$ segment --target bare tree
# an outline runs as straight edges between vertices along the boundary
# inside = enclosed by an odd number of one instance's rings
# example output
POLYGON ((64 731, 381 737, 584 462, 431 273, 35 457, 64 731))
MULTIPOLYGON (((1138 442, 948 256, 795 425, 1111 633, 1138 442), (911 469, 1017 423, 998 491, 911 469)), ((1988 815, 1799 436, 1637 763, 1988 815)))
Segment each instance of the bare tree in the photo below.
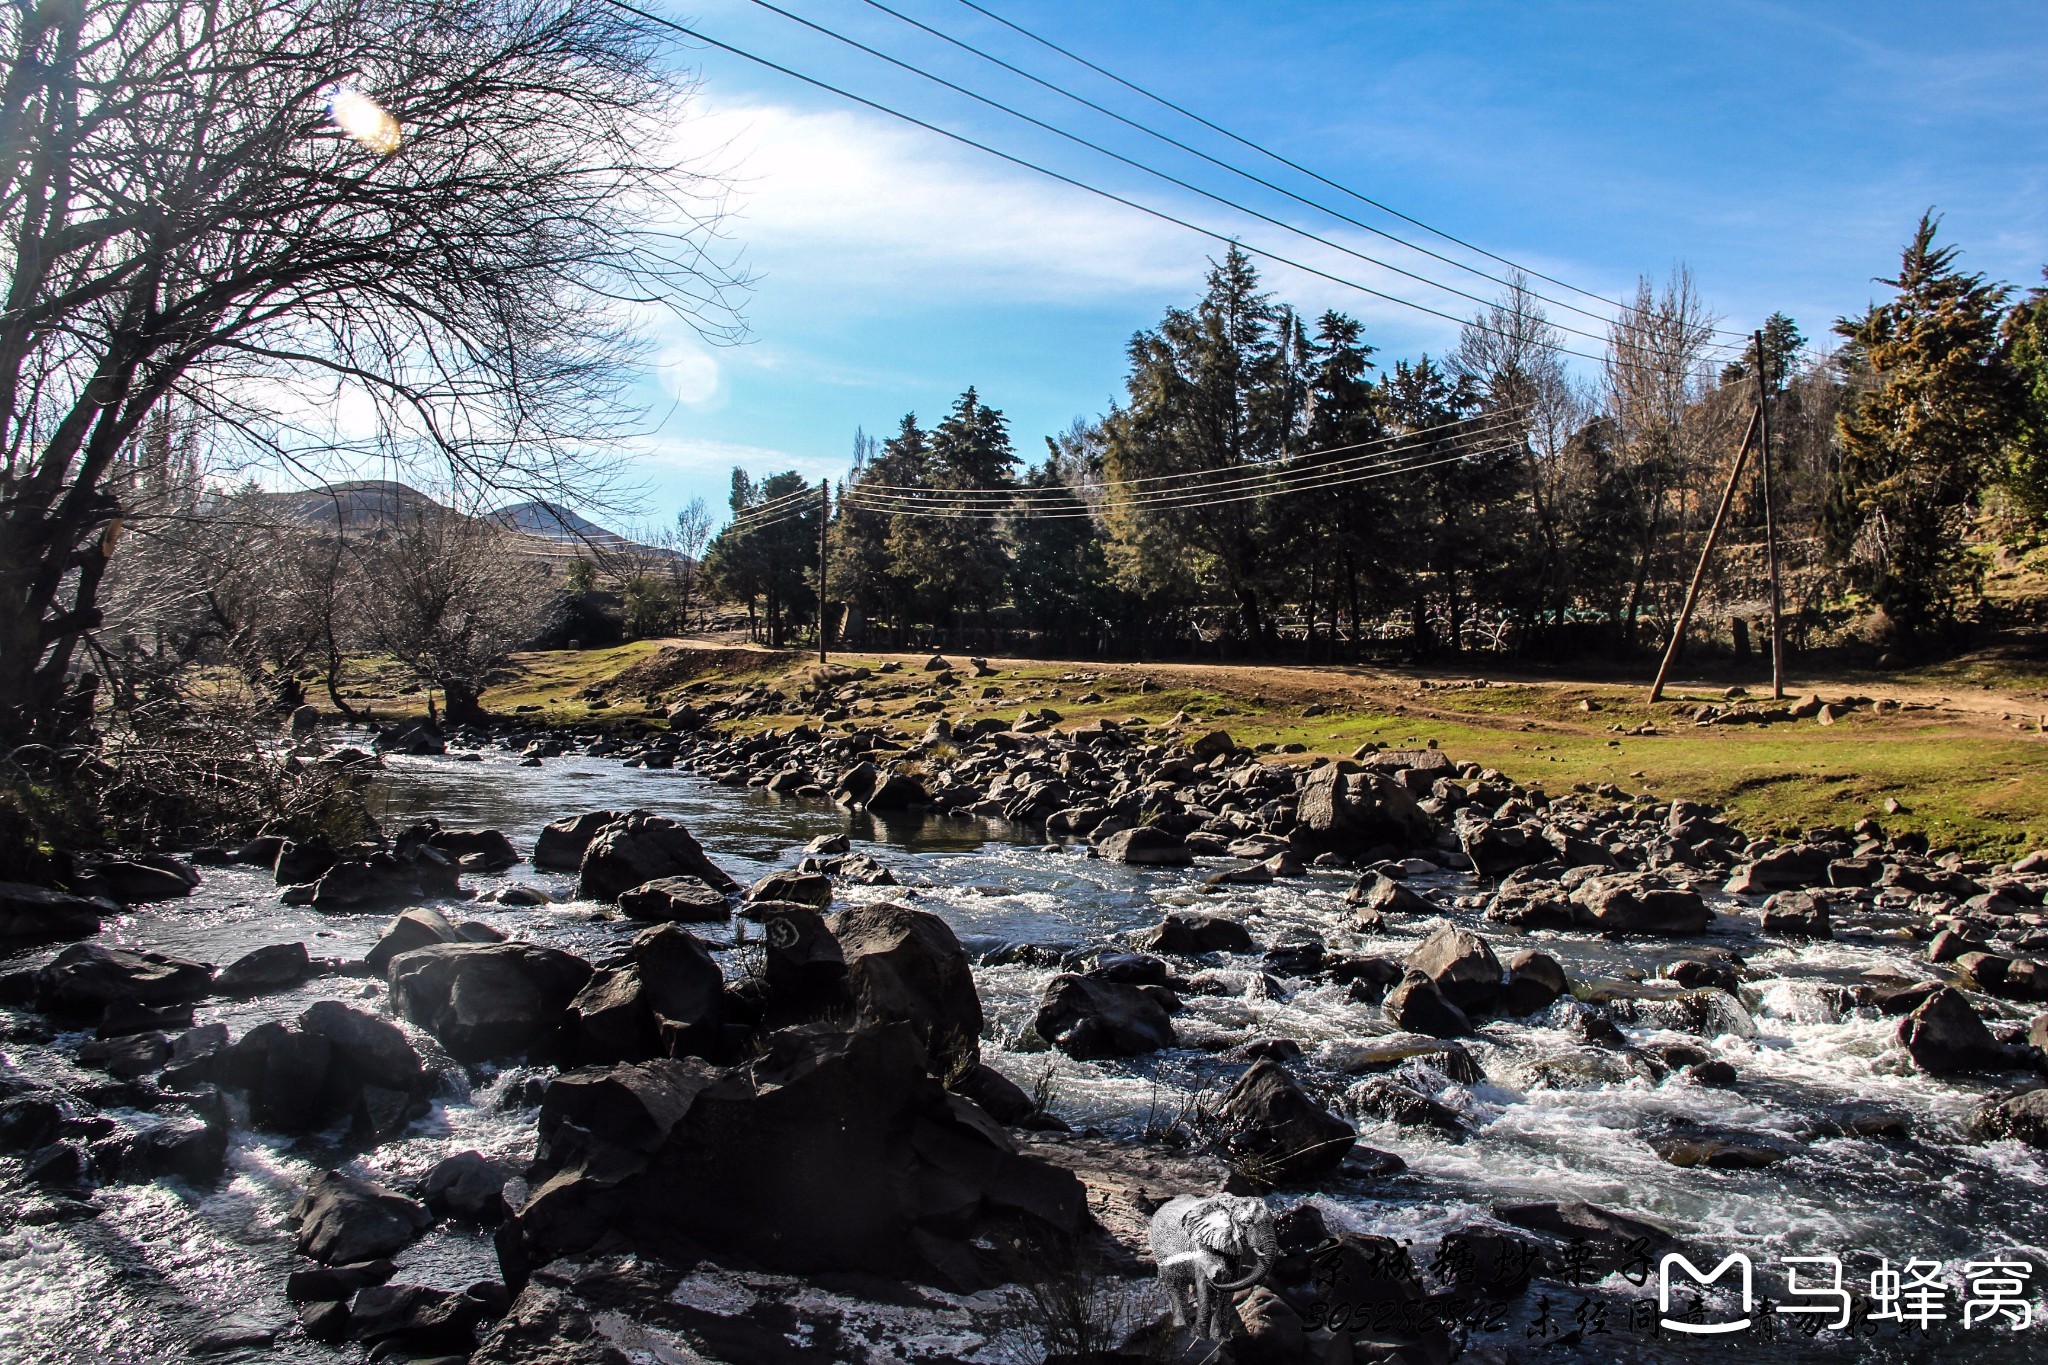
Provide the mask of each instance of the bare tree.
POLYGON ((676 311, 712 332, 733 326, 727 292, 738 283, 709 253, 720 212, 718 185, 664 158, 686 89, 661 68, 645 23, 599 0, 26 0, 0 11, 0 231, 8 300, 0 317, 0 736, 61 732, 87 708, 64 694, 81 640, 103 621, 100 593, 126 508, 112 472, 154 408, 174 396, 255 458, 291 461, 333 441, 324 401, 338 392, 367 399, 378 420, 347 449, 388 460, 430 460, 444 481, 554 497, 602 473, 607 440, 631 418, 619 381, 637 342, 625 318, 651 305, 676 311))
POLYGON ((393 656, 424 684, 442 690, 449 720, 467 724, 484 719, 479 697, 494 671, 543 625, 549 596, 544 569, 535 558, 522 552, 515 536, 488 520, 427 504, 408 511, 361 552, 363 564, 359 627, 365 642, 393 656))

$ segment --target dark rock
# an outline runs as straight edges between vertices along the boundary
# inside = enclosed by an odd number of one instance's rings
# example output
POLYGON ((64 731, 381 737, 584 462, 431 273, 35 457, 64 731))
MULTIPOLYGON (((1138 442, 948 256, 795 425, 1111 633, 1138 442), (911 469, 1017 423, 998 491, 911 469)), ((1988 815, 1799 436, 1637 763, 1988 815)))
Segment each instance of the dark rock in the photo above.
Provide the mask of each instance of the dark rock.
POLYGON ((576 871, 580 868, 588 846, 599 830, 627 818, 629 812, 608 810, 587 813, 554 821, 545 827, 537 838, 531 861, 537 870, 576 871))
POLYGON ((1684 1078, 1693 1084, 1713 1088, 1728 1088, 1734 1086, 1737 1080, 1737 1074, 1734 1067, 1724 1060, 1711 1059, 1690 1064, 1684 1070, 1684 1078))
POLYGON ((720 892, 737 890, 737 883, 708 859, 698 842, 680 822, 637 811, 600 829, 591 839, 582 859, 577 895, 586 899, 612 901, 621 893, 665 877, 695 876, 720 892))
POLYGON ((348 1299, 359 1289, 388 1281, 395 1271, 394 1263, 387 1258, 358 1263, 295 1269, 287 1276, 285 1297, 293 1303, 342 1301, 348 1299))
POLYGON ((617 901, 622 912, 635 919, 692 922, 721 922, 730 918, 731 910, 726 897, 700 878, 693 876, 676 876, 656 879, 620 893, 617 901))
POLYGON ((1385 917, 1392 915, 1428 916, 1440 913, 1439 907, 1425 897, 1385 874, 1374 872, 1361 877, 1347 895, 1347 903, 1353 907, 1355 926, 1365 932, 1377 931, 1385 917))
POLYGON ((1762 908, 1762 928, 1765 933, 1794 938, 1823 940, 1833 938, 1827 903, 1810 891, 1778 891, 1767 899, 1762 908))
POLYGON ((2015 1139, 2037 1148, 2048 1149, 2048 1088, 2037 1088, 1985 1101, 1970 1115, 1966 1128, 1972 1139, 1980 1141, 2015 1139))
POLYGON ((117 948, 96 944, 73 944, 35 974, 37 1006, 50 1012, 99 1014, 112 1004, 164 1005, 198 999, 209 992, 213 974, 212 966, 148 950, 117 948))
POLYGON ((833 898, 833 887, 829 877, 816 873, 778 871, 763 877, 747 890, 746 899, 750 901, 778 901, 809 905, 820 910, 827 909, 833 898))
POLYGON ((220 1054, 206 1075, 225 1087, 249 1092, 252 1115, 260 1125, 288 1132, 308 1131, 349 1116, 360 1135, 375 1140, 393 1135, 424 1109, 430 1081, 408 1038, 393 1023, 331 1000, 315 1002, 290 1025, 275 1020, 258 1025, 220 1054))
POLYGON ((937 915, 893 903, 858 906, 829 917, 825 926, 838 939, 859 1025, 906 1022, 926 1046, 933 1071, 945 1077, 977 1065, 983 1016, 968 957, 950 926, 937 915))
POLYGON ((518 942, 492 944, 440 944, 400 953, 388 963, 392 1007, 403 1017, 428 1031, 459 1060, 472 1061, 523 1053, 554 1040, 568 1004, 591 978, 591 965, 566 952, 518 942))
POLYGON ((1503 993, 1501 1012, 1508 1015, 1525 1017, 1543 1011, 1569 991, 1569 984, 1561 965, 1550 955, 1535 951, 1525 951, 1515 956, 1509 963, 1509 978, 1503 993))
POLYGON ((2003 1064, 2003 1055, 1979 1015, 1960 992, 1945 988, 1935 990, 1900 1023, 1896 1035, 1920 1069, 1937 1074, 1995 1068, 2003 1064))
POLYGON ((1447 998, 1431 979, 1420 972, 1410 971, 1386 994, 1382 1006, 1387 1019, 1403 1030, 1443 1038, 1465 1036, 1474 1032, 1468 1016, 1447 998))
MULTIPOLYGON (((331 843, 322 836, 306 840, 283 840, 278 843, 269 862, 278 886, 309 884, 316 881, 336 863, 338 857, 331 843)), ((249 850, 254 850, 257 845, 252 843, 249 850)))
POLYGON ((1237 1169, 1258 1183, 1273 1184, 1311 1179, 1336 1169, 1356 1143, 1356 1129, 1310 1097, 1278 1063, 1263 1059, 1240 1077, 1225 1097, 1219 1112, 1225 1147, 1237 1169))
POLYGON ((181 898, 190 894, 200 883, 199 875, 189 866, 166 855, 145 856, 105 861, 92 868, 92 880, 105 895, 125 906, 181 898))
POLYGON ((1712 988, 1734 993, 1738 990, 1741 980, 1740 972, 1734 962, 1701 958, 1680 958, 1666 965, 1661 971, 1662 976, 1689 990, 1712 988))
POLYGON ((101 915, 117 913, 119 907, 111 902, 14 882, 0 881, 0 940, 25 940, 30 941, 76 939, 90 936, 99 932, 101 915))
POLYGON ((1463 1141, 1468 1132, 1463 1120, 1449 1107, 1420 1093, 1393 1076, 1376 1076, 1355 1085, 1344 1096, 1353 1112, 1377 1117, 1404 1127, 1429 1128, 1454 1141, 1463 1141))
POLYGON ((170 1041, 163 1033, 145 1032, 104 1040, 88 1040, 80 1045, 76 1056, 81 1066, 108 1072, 118 1079, 133 1080, 160 1070, 170 1056, 170 1041))
POLYGON ((1454 825, 1461 847, 1477 875, 1490 879, 1503 877, 1519 869, 1552 861, 1556 851, 1538 829, 1493 821, 1466 811, 1460 811, 1454 825))
POLYGON ((404 952, 441 943, 460 943, 466 941, 464 935, 441 912, 428 908, 414 908, 402 912, 389 923, 379 940, 364 957, 370 971, 381 976, 386 974, 391 959, 404 952))
POLYGON ((767 1053, 744 1066, 719 1069, 696 1062, 649 1062, 641 1089, 652 1095, 626 1111, 647 1116, 632 1123, 591 1116, 584 1107, 554 1104, 554 1092, 578 1078, 572 1074, 553 1085, 541 1119, 541 1179, 518 1217, 529 1264, 586 1248, 587 1239, 611 1232, 634 1248, 674 1247, 678 1238, 785 1273, 851 1270, 972 1290, 1001 1277, 1001 1267, 983 1262, 970 1243, 999 1219, 1019 1219, 1042 1235, 1073 1235, 1086 1219, 1085 1193, 1073 1174, 1019 1154, 1003 1129, 969 1101, 947 1094, 926 1068, 924 1048, 907 1025, 893 1024, 859 1030, 791 1029, 770 1035, 767 1053))
POLYGON ((1435 837, 1436 827, 1404 782, 1386 774, 1375 772, 1344 772, 1341 764, 1328 764, 1306 774, 1297 798, 1296 850, 1304 857, 1328 851, 1355 855, 1380 846, 1406 848, 1424 845, 1435 837))
POLYGON ((463 1151, 443 1159, 428 1172, 422 1187, 422 1197, 428 1208, 441 1214, 481 1222, 496 1222, 506 1212, 501 1195, 505 1185, 517 1172, 510 1163, 485 1157, 474 1151, 463 1151))
POLYGON ((1796 1154, 1795 1144, 1777 1134, 1744 1131, 1680 1120, 1650 1138, 1650 1144, 1659 1157, 1675 1166, 1739 1170, 1762 1169, 1796 1154))
POLYGON ((1259 949, 1247 930, 1240 924, 1223 916, 1195 914, 1168 914, 1160 925, 1133 936, 1132 945, 1140 952, 1181 956, 1197 956, 1208 952, 1251 953, 1259 949))
POLYGON ((1287 1301, 1274 1291, 1262 1284, 1252 1287, 1235 1306, 1241 1330, 1230 1342, 1231 1358, 1238 1365, 1294 1365, 1306 1359, 1308 1341, 1303 1319, 1287 1301))
POLYGON ((191 1028, 194 1016, 194 1006, 187 1004, 152 1006, 117 1001, 108 1006, 95 1029, 95 1037, 103 1039, 154 1031, 173 1032, 191 1028))
POLYGON ((609 1341, 574 1298, 553 1287, 533 1282, 524 1288, 505 1317, 496 1323, 469 1359, 470 1365, 635 1365, 634 1359, 609 1341))
POLYGON ((1102 857, 1127 864, 1151 866, 1188 866, 1192 861, 1192 852, 1181 837, 1157 826, 1138 826, 1112 835, 1097 846, 1102 857))
POLYGON ((266 946, 253 950, 221 970, 213 980, 215 993, 232 996, 252 996, 290 988, 305 979, 311 969, 310 958, 302 942, 266 946))
POLYGON ((1833 857, 1829 851, 1802 845, 1793 845, 1773 850, 1737 870, 1725 887, 1729 894, 1746 895, 1827 885, 1830 879, 1830 867, 1833 857))
POLYGON ((455 860, 474 859, 482 871, 497 872, 513 866, 521 860, 516 849, 502 832, 492 829, 464 830, 438 829, 427 839, 431 846, 455 860))
POLYGON ((1480 936, 1446 923, 1437 928, 1409 955, 1404 974, 1418 972, 1433 981, 1445 999, 1468 1015, 1490 1011, 1502 994, 1502 967, 1488 943, 1480 936))
POLYGON ((408 1246, 433 1220, 426 1207, 379 1184, 337 1172, 316 1172, 288 1215, 297 1228, 297 1249, 309 1258, 327 1265, 356 1263, 390 1255, 408 1246))
POLYGON ((1084 976, 1064 973, 1054 977, 1045 988, 1031 1028, 1039 1038, 1071 1056, 1082 1059, 1138 1055, 1174 1046, 1177 1039, 1168 1012, 1141 988, 1084 976))
POLYGON ((1263 954, 1262 967, 1267 972, 1283 978, 1306 978, 1319 974, 1325 966, 1326 948, 1321 941, 1278 943, 1263 954))
POLYGON ((304 902, 326 912, 351 912, 415 900, 454 896, 460 891, 460 871, 453 860, 419 840, 401 840, 397 851, 373 851, 364 856, 339 859, 314 882, 304 902))
POLYGON ((1702 932, 1712 920, 1712 913, 1696 892, 1663 885, 1654 873, 1626 873, 1591 877, 1571 892, 1571 901, 1592 927, 1608 932, 1668 935, 1687 935, 1702 932))
POLYGON ((1654 1248, 1669 1246, 1673 1239, 1669 1230, 1646 1220, 1581 1201, 1548 1201, 1494 1206, 1494 1216, 1513 1226, 1553 1236, 1568 1242, 1579 1241, 1617 1250, 1642 1242, 1654 1248))
POLYGON ((450 1352, 465 1356, 474 1344, 473 1330, 484 1318, 484 1304, 465 1294, 416 1285, 383 1284, 362 1288, 351 1298, 345 1339, 401 1348, 409 1353, 450 1352))

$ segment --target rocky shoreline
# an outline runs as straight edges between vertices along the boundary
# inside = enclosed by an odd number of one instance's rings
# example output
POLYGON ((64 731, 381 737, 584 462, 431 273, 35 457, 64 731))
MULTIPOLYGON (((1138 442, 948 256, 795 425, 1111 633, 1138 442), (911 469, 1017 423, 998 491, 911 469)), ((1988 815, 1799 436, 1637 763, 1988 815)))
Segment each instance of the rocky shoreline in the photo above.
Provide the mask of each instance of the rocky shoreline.
MULTIPOLYGON (((618 1363, 667 1330, 711 1360, 862 1358, 818 1336, 856 1311, 791 1308, 790 1283, 935 1323, 969 1323, 1011 1303, 1003 1287, 1043 1282, 1046 1251, 1136 1293, 1150 1267, 1142 1220, 1169 1195, 1205 1189, 1290 1196, 1397 1171, 1401 1160, 1358 1143, 1363 1118, 1463 1139, 1470 1121, 1411 1083, 1413 1063, 1469 1085, 1483 1075, 1474 1051, 1500 1021, 1545 1018, 1568 1030, 1600 1073, 1740 1089, 1735 1068, 1685 1041, 1637 1047, 1621 1030, 1650 1020, 1701 1038, 1746 1026, 1744 960, 1718 944, 1672 954, 1655 977, 1572 973, 1554 952, 1505 946, 1533 930, 1596 942, 1683 945, 1730 916, 1770 943, 1824 942, 1845 920, 1919 950, 1934 972, 1841 985, 1833 1008, 1897 1018, 1894 1066, 2012 1086, 1975 1106, 1970 1136, 2047 1147, 2048 855, 1997 866, 1941 855, 1870 822, 1781 842, 1751 839, 1699 806, 1596 792, 1551 795, 1431 749, 1362 751, 1342 761, 1273 762, 1215 729, 1101 721, 1065 729, 1053 711, 930 727, 916 740, 858 722, 862 701, 908 681, 825 671, 796 699, 759 689, 680 702, 652 734, 394 727, 376 747, 411 754, 511 749, 531 764, 574 753, 863 810, 1026 824, 1071 853, 1184 873, 1191 892, 1220 896, 1309 875, 1350 877, 1345 933, 1256 936, 1239 915, 1187 907, 1115 943, 966 945, 940 914, 885 898, 834 908, 844 887, 889 887, 895 875, 840 836, 743 889, 678 821, 640 810, 578 811, 549 826, 526 855, 500 832, 420 822, 360 847, 260 837, 241 847, 103 860, 63 893, 0 885, 0 930, 10 941, 77 940, 42 966, 0 974, 0 1001, 81 1040, 75 1062, 105 1079, 63 1089, 0 1071, 0 1147, 20 1162, 10 1219, 28 1225, 96 1217, 93 1189, 114 1182, 218 1179, 233 1124, 286 1133, 345 1128, 365 1148, 398 1136, 460 1077, 515 1059, 538 1065, 535 1158, 526 1166, 458 1152, 405 1190, 334 1172, 309 1183, 296 1209, 298 1331, 390 1359, 618 1363), (1187 1045, 1176 1022, 1203 996, 1339 988, 1362 1025, 1345 1049, 1257 1037, 1217 1057, 1229 1080, 1164 1147, 1075 1133, 982 1055, 990 1033, 975 973, 1022 962, 1055 969, 1006 1049, 1115 1060, 1187 1045), (267 945, 223 967, 90 940, 121 906, 189 895, 213 863, 268 869, 285 903, 338 914, 397 914, 363 958, 316 958, 302 942, 267 945), (521 865, 576 874, 576 894, 643 926, 610 955, 589 959, 456 918, 465 876, 521 865), (439 1219, 491 1228, 501 1274, 460 1291, 394 1282, 393 1258, 439 1219), (234 1036, 220 1023, 193 1026, 195 1005, 303 986, 331 982, 336 997, 234 1036), (1499 931, 1456 927, 1425 880, 1451 870, 1478 879, 1459 905, 1499 931), (797 705, 818 718, 785 731, 735 733, 721 727, 797 705), (759 1311, 713 1312, 686 1303, 709 1275, 759 1311), (1395 930, 1415 940, 1400 957, 1358 944, 1395 930), (687 926, 735 925, 732 948, 714 947, 687 926), (154 1116, 139 1129, 106 1118, 114 1107, 154 1116)), ((1521 1300, 1571 1244, 1612 1255, 1669 1239, 1653 1221, 1572 1201, 1507 1206, 1446 1240, 1513 1275, 1407 1271, 1388 1239, 1325 1227, 1314 1203, 1281 1201, 1280 1260, 1239 1302, 1233 1360, 1445 1359, 1462 1334, 1456 1303, 1521 1300), (1367 1329, 1322 1326, 1333 1264, 1364 1302, 1396 1307, 1367 1329)), ((1761 1170, 1797 1150, 1783 1133, 1675 1121, 1652 1144, 1671 1166, 1761 1170)), ((1812 1136, 1902 1133, 1918 1120, 1882 1106, 1839 1106, 1816 1118, 1812 1136)), ((1106 1350, 1178 1351, 1156 1302, 1106 1350)), ((516 882, 489 893, 507 905, 548 891, 516 882)), ((313 761, 373 767, 375 755, 344 749, 313 761)))

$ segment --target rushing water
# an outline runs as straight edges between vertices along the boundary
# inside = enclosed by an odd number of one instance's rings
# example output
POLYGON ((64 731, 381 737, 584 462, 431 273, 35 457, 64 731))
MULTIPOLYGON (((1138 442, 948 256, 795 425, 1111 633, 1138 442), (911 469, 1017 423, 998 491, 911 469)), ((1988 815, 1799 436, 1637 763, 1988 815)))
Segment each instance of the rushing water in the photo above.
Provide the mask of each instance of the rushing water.
MULTIPOLYGON (((1469 1047, 1486 1075, 1466 1085, 1414 1061, 1400 1075, 1458 1113, 1472 1133, 1463 1141, 1361 1117, 1361 1143, 1402 1157, 1407 1170, 1391 1177, 1340 1176, 1314 1194, 1329 1224, 1409 1240, 1422 1263, 1444 1230, 1489 1219, 1496 1203, 1578 1198, 1662 1222, 1703 1268, 1738 1250, 1757 1265, 1759 1293, 1783 1299, 1783 1256, 1839 1255, 1852 1288, 1865 1284, 1878 1258, 1960 1263, 2015 1251, 2031 1263, 2035 1305, 2048 1274, 2048 1159, 2019 1143, 1965 1144, 1959 1122, 1995 1083, 1933 1079, 1898 1064, 1891 1019, 1845 1007, 1842 989, 1876 970, 1916 979, 1933 974, 1892 920, 1838 920, 1836 941, 1792 949, 1765 941, 1725 913, 1702 941, 1621 945, 1571 933, 1517 933, 1480 921, 1466 880, 1444 873, 1414 881, 1508 956, 1526 945, 1553 953, 1575 980, 1640 978, 1701 945, 1733 948, 1750 964, 1741 1010, 1693 1032, 1624 1024, 1632 1044, 1692 1043, 1736 1067, 1734 1090, 1650 1079, 1570 1031, 1571 1001, 1534 1020, 1490 1024, 1469 1047), (1796 1154, 1762 1171, 1683 1169, 1660 1160, 1644 1136, 1677 1118, 1785 1136, 1796 1154), (1908 1138, 1809 1137, 1814 1117, 1847 1101, 1877 1102, 1909 1117, 1908 1138)), ((1017 942, 1094 946, 1186 905, 1240 917, 1263 943, 1306 932, 1339 946, 1402 957, 1429 926, 1417 922, 1362 940, 1346 930, 1349 877, 1332 874, 1206 893, 1197 872, 1129 868, 1043 845, 1029 830, 980 822, 851 816, 829 805, 710 785, 686 772, 628 769, 609 759, 569 756, 528 769, 500 751, 481 759, 392 759, 379 795, 390 818, 432 814, 450 826, 496 826, 525 848, 548 820, 589 809, 641 807, 683 818, 717 861, 743 882, 793 862, 814 835, 847 831, 897 875, 899 887, 841 887, 843 901, 900 900, 943 914, 974 953, 1017 942)), ((334 1134, 287 1138, 236 1126, 227 1179, 203 1188, 172 1181, 100 1189, 98 1219, 30 1225, 0 1212, 0 1359, 138 1361, 184 1358, 197 1338, 218 1359, 342 1360, 358 1349, 320 1347, 287 1330, 270 1345, 234 1345, 293 1322, 282 1288, 293 1259, 284 1217, 299 1184, 321 1166, 405 1181, 463 1148, 522 1159, 531 1154, 534 1122, 517 1070, 454 1082, 406 1136, 359 1154, 334 1134)), ((1000 965, 976 973, 991 1031, 986 1058, 1029 1089, 1047 1075, 1054 1112, 1072 1124, 1132 1138, 1214 1095, 1234 1071, 1214 1054, 1240 1042, 1285 1036, 1305 1045, 1308 1071, 1341 1106, 1345 1044, 1386 1029, 1375 1006, 1348 1002, 1344 986, 1296 982, 1273 992, 1250 961, 1219 968, 1220 994, 1186 994, 1176 1054, 1099 1063, 1011 1049, 1053 967, 1000 965)), ((1985 1322, 1936 1343, 1877 1337, 1651 1339, 1624 1329, 1629 1299, 1655 1294, 1654 1274, 1644 1291, 1610 1280, 1614 1334, 1565 1343, 1531 1298, 1501 1330, 1470 1337, 1471 1358, 2048 1360, 2048 1323, 2022 1334, 1985 1322)), ((104 938, 224 964, 260 945, 302 939, 316 957, 358 957, 375 942, 387 915, 334 916, 280 905, 267 873, 216 867, 190 900, 144 907, 107 923, 104 938)), ((528 909, 479 902, 462 913, 522 937, 601 957, 637 928, 569 898, 574 878, 520 867, 464 882, 482 892, 517 881, 549 888, 562 902, 528 909)), ((398 1281, 456 1288, 498 1274, 487 1235, 441 1224, 399 1258, 398 1281)), ((67 1059, 78 1041, 31 1015, 0 1011, 6 1060, 41 1080, 89 1088, 106 1080, 67 1059)), ((250 1002, 207 1001, 198 1022, 225 1021, 234 1034, 322 999, 378 990, 355 978, 327 978, 250 1002)), ((37 965, 55 950, 16 952, 0 969, 37 965)), ((1564 1316, 1583 1295, 1558 1293, 1551 1310, 1564 1316)))

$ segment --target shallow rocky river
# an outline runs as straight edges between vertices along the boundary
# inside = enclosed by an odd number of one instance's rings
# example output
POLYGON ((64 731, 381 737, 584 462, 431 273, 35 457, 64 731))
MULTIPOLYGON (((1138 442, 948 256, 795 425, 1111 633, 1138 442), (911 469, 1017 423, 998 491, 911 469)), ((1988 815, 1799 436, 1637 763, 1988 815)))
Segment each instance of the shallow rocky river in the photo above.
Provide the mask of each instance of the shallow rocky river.
MULTIPOLYGON (((988 1024, 981 1054, 1072 1127, 1135 1143, 1174 1130, 1246 1068, 1245 1043, 1296 1040, 1295 1073, 1358 1127, 1361 1150, 1332 1176, 1272 1195, 1276 1208, 1313 1200, 1328 1228, 1392 1236, 1426 1267, 1448 1230, 1498 1224, 1496 1205, 1578 1199, 1654 1221, 1703 1269, 1738 1250, 1750 1256, 1763 1305, 1746 1333, 1686 1338, 1645 1322, 1657 1275, 1576 1286, 1557 1276, 1455 1340, 1467 1360, 2048 1360, 2048 1323, 2015 1332, 2010 1315, 1961 1327, 1962 1294, 1932 1336, 1901 1338, 1890 1325, 1847 1331, 1801 1332, 1815 1317, 1771 1313, 1786 1300, 1784 1257, 1838 1256, 1859 1293, 1881 1262, 1938 1261, 1957 1290, 1965 1263, 2004 1254, 2033 1267, 2024 1297, 2038 1310, 2048 1275, 2048 1153, 2016 1141, 1967 1141, 1962 1125, 1973 1108, 2026 1075, 1930 1076, 1903 1062, 1894 1019, 1856 998, 1884 973, 1915 981, 1943 975, 1885 908, 1835 913, 1833 940, 1799 945, 1758 935, 1755 918, 1720 913, 1702 937, 1613 941, 1580 931, 1517 930, 1484 920, 1469 876, 1415 868, 1405 883, 1508 957, 1528 947, 1552 954, 1579 987, 1606 985, 1625 1000, 1611 1013, 1626 1037, 1601 1040, 1569 996, 1534 1017, 1488 1022, 1455 1054, 1425 1049, 1397 1065, 1369 1048, 1392 1027, 1343 983, 1271 974, 1255 954, 1180 961, 1179 1048, 1150 1056, 1089 1062, 1016 1045, 1064 951, 1097 947, 1187 908, 1240 920, 1262 947, 1312 937, 1348 951, 1403 959, 1435 924, 1428 916, 1391 917, 1384 933, 1352 933, 1351 872, 1321 871, 1260 885, 1204 887, 1218 860, 1187 869, 1123 866, 1020 826, 954 817, 849 814, 836 806, 573 753, 523 768, 513 752, 487 748, 480 759, 389 757, 377 796, 387 827, 427 814, 449 826, 500 828, 523 854, 547 822, 585 810, 641 808, 680 819, 741 884, 795 863, 814 836, 844 832, 896 876, 899 886, 839 885, 839 905, 891 900, 942 914, 971 954, 988 1024), (1748 967, 1733 1004, 1704 1013, 1658 997, 1658 968, 1706 947, 1733 950, 1748 967), (1771 1149, 1758 1170, 1675 1165, 1652 1144, 1690 1121, 1771 1149), (1703 1061, 1732 1065, 1734 1085, 1698 1084, 1682 1071, 1703 1061), (1435 1103, 1385 1118, 1387 1084, 1435 1103)), ((8 1174, 0 1223, 0 1360, 362 1360, 363 1347, 319 1345, 300 1333, 283 1285, 296 1264, 286 1211, 312 1173, 339 1166, 404 1189, 450 1153, 469 1149, 525 1163, 535 1146, 534 1068, 445 1067, 430 1114, 366 1152, 340 1132, 286 1138, 235 1122, 224 1180, 100 1185, 97 1217, 37 1216, 35 1191, 8 1174)), ((267 870, 218 865, 190 898, 138 907, 106 923, 101 939, 223 965, 262 945, 300 940, 319 958, 360 958, 377 940, 391 913, 332 914, 284 905, 267 870)), ((643 927, 573 896, 576 877, 521 865, 463 882, 483 894, 520 882, 550 891, 558 902, 519 909, 486 898, 459 909, 508 935, 602 959, 643 927)), ((983 1301, 957 1297, 944 1321, 878 1307, 866 1318, 875 1359, 1034 1360, 1028 1340, 975 1317, 983 1301)), ((0 1052, 25 1078, 90 1095, 116 1124, 141 1124, 104 1073, 81 1070, 73 1056, 85 1037, 20 1008, 0 1011, 0 1052)), ((397 1256, 397 1281, 454 1289, 500 1276, 489 1231, 443 1222, 397 1256)), ((334 997, 376 1010, 382 986, 367 978, 330 976, 247 1001, 206 998, 195 1017, 240 1033, 334 997)), ((752 1290, 703 1277, 675 1293, 709 1311, 746 1312, 752 1290)), ((648 1362, 697 1359, 653 1334, 642 1343, 648 1362)), ((0 972, 41 965, 56 947, 11 951, 0 972)), ((689 926, 728 958, 733 923, 689 926)), ((1702 1320, 1732 1316, 1727 1295, 1713 1295, 1702 1320)))

